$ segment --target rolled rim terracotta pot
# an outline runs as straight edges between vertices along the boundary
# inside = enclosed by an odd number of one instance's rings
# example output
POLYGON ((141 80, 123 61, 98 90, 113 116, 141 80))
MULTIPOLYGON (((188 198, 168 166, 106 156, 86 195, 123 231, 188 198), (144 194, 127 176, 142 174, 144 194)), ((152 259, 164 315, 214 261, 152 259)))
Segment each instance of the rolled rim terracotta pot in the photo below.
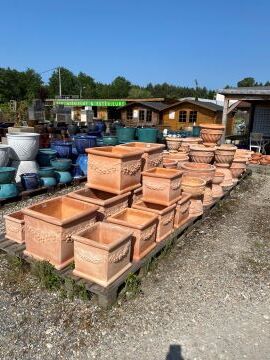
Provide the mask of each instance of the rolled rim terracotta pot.
POLYGON ((233 185, 232 176, 230 169, 230 164, 220 163, 215 163, 215 165, 217 168, 217 170, 223 172, 224 176, 223 182, 220 184, 225 191, 230 190, 233 185))
POLYGON ((221 124, 209 123, 201 123, 200 125, 201 129, 219 130, 225 131, 223 130, 225 130, 225 126, 221 124))
POLYGON ((9 158, 9 153, 10 147, 9 145, 1 144, 0 145, 0 167, 4 167, 8 164, 9 158))
POLYGON ((224 179, 224 173, 223 173, 220 171, 216 171, 214 176, 213 181, 212 179, 213 184, 217 184, 217 185, 222 183, 224 179))
POLYGON ((34 160, 36 157, 38 152, 39 146, 39 140, 40 134, 34 133, 15 133, 13 134, 7 134, 7 142, 11 149, 10 150, 10 156, 13 160, 30 161, 34 160))
POLYGON ((164 158, 163 161, 163 167, 166 168, 172 168, 176 169, 177 167, 177 163, 178 165, 177 161, 167 158, 164 158))
POLYGON ((189 155, 192 162, 201 163, 211 163, 214 158, 215 150, 215 148, 213 147, 206 147, 202 145, 193 145, 191 146, 190 147, 190 151, 189 155))
POLYGON ((182 140, 182 138, 166 137, 166 141, 167 147, 169 150, 178 150, 180 148, 182 140))
POLYGON ((194 177, 198 177, 204 179, 207 183, 212 181, 213 178, 216 170, 216 168, 214 165, 201 163, 192 163, 188 162, 182 164, 182 168, 184 171, 184 175, 188 175, 194 177))

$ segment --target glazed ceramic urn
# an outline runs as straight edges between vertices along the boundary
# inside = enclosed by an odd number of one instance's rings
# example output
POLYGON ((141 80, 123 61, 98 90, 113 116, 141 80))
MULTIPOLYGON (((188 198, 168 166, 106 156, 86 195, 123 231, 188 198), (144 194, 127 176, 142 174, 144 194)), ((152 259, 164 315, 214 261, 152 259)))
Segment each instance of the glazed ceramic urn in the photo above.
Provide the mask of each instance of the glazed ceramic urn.
POLYGON ((7 215, 4 215, 5 223, 6 235, 5 233, 6 238, 7 238, 18 243, 24 243, 25 241, 24 228, 25 223, 24 220, 24 216, 22 212, 21 211, 17 211, 7 215))
POLYGON ((206 186, 206 182, 204 179, 187 175, 183 175, 182 179, 181 186, 182 191, 186 193, 191 195, 191 201, 189 211, 189 218, 192 218, 197 217, 203 214, 203 205, 202 201, 206 186))
POLYGON ((224 132, 225 128, 225 126, 221 124, 214 124, 208 123, 202 124, 203 123, 200 124, 201 130, 200 135, 203 141, 203 143, 207 143, 213 145, 217 144, 220 140, 224 132))
POLYGON ((111 193, 105 192, 100 190, 87 188, 83 188, 73 192, 68 193, 67 196, 74 198, 87 203, 93 204, 98 206, 97 215, 97 220, 102 221, 108 217, 122 210, 127 208, 129 204, 129 199, 131 192, 126 193, 118 195, 111 193))
POLYGON ((44 260, 48 261, 57 269, 62 269, 73 261, 73 243, 72 236, 78 232, 87 229, 96 223, 96 214, 98 207, 94 205, 85 203, 78 200, 63 196, 44 201, 26 208, 22 209, 24 215, 25 225, 25 239, 26 247, 25 254, 39 260, 44 260))
POLYGON ((141 176, 141 158, 143 154, 143 150, 134 149, 133 151, 120 147, 115 147, 110 146, 104 147, 86 149, 88 156, 88 164, 87 187, 96 189, 117 194, 121 194, 137 188, 141 186, 140 182, 141 176))
POLYGON ((132 231, 132 242, 131 259, 137 261, 141 259, 149 253, 156 245, 156 235, 158 220, 158 216, 152 213, 132 208, 128 208, 113 215, 106 220, 110 223, 113 223, 131 231, 132 231))
POLYGON ((190 208, 192 195, 187 193, 185 193, 183 192, 180 199, 177 203, 176 207, 174 223, 174 228, 178 229, 179 228, 187 222, 189 218, 189 210, 190 208))
POLYGON ((181 194, 181 177, 182 173, 180 170, 163 168, 153 168, 142 173, 143 196, 142 200, 144 201, 162 205, 169 206, 175 203, 179 198, 181 194))
POLYGON ((7 134, 7 140, 8 144, 10 147, 10 157, 13 159, 11 160, 30 161, 35 160, 36 157, 38 152, 39 146, 39 138, 40 134, 36 133, 15 133, 13 134, 7 134))
POLYGON ((172 232, 173 228, 175 213, 176 204, 170 205, 172 206, 167 206, 150 203, 142 201, 138 201, 137 203, 133 204, 133 208, 146 211, 157 215, 158 217, 158 221, 156 241, 160 242, 167 238, 172 232))
POLYGON ((147 170, 154 167, 162 166, 162 152, 165 147, 165 145, 161 144, 148 143, 140 142, 131 142, 129 143, 123 144, 117 146, 122 147, 128 149, 134 150, 135 149, 143 150, 142 161, 142 171, 147 170))
POLYGON ((72 273, 77 276, 94 282, 105 287, 113 283, 114 281, 131 267, 130 257, 131 253, 131 245, 132 231, 123 228, 111 223, 98 222, 90 228, 73 235, 71 236, 74 241, 74 262, 75 268, 72 273))
POLYGON ((215 147, 206 147, 202 145, 191 145, 190 148, 189 156, 191 161, 197 163, 207 163, 207 164, 211 163, 214 158, 215 152, 215 147))

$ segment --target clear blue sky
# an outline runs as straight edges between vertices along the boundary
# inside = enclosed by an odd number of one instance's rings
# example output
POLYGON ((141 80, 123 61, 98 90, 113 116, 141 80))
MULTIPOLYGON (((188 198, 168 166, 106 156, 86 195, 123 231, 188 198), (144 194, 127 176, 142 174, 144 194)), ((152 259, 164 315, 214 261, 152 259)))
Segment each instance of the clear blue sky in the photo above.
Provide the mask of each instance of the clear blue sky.
POLYGON ((98 81, 109 82, 118 75, 122 75, 134 83, 144 85, 148 83, 167 82, 187 86, 194 86, 194 79, 198 79, 199 85, 211 88, 219 88, 228 84, 233 85, 243 77, 252 76, 258 81, 270 80, 270 28, 269 24, 270 4, 269 0, 236 0, 232 1, 194 0, 187 1, 175 0, 162 1, 158 0, 44 0, 2 0, 1 4, 0 39, 0 67, 9 67, 21 70, 31 67, 40 72, 60 65, 68 68, 76 73, 80 71, 88 73, 98 81))

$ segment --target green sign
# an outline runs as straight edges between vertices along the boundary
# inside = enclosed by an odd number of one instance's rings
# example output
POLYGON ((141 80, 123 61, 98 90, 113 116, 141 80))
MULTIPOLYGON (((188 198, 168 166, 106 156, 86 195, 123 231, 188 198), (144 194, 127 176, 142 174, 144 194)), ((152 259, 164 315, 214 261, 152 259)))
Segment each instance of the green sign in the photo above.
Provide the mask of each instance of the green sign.
POLYGON ((107 107, 109 106, 114 107, 118 107, 126 105, 126 101, 118 100, 73 100, 55 99, 54 101, 54 105, 61 105, 75 107, 90 106, 107 107))

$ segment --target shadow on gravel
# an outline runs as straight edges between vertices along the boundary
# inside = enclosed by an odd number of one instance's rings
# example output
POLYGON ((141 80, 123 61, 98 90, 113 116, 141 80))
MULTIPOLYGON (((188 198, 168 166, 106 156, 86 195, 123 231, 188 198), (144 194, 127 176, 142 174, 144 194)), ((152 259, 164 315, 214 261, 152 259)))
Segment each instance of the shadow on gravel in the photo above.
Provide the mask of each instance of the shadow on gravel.
POLYGON ((184 358, 181 353, 181 347, 180 345, 172 344, 174 345, 170 345, 169 350, 166 356, 166 359, 164 360, 184 360, 184 358))

